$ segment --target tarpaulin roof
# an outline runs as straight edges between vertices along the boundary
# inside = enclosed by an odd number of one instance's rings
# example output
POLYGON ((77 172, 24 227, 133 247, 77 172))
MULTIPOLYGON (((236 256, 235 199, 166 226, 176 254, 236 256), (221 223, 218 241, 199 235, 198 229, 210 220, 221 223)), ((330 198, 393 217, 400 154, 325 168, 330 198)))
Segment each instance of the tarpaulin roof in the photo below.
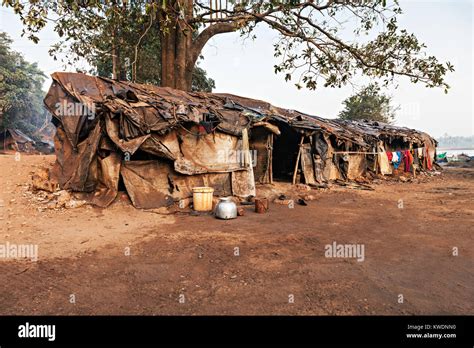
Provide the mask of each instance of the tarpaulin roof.
POLYGON ((326 119, 296 111, 273 106, 266 102, 229 94, 194 92, 186 92, 169 88, 114 80, 77 73, 58 72, 52 75, 55 84, 59 84, 63 89, 51 88, 44 102, 57 119, 61 121, 67 136, 73 146, 77 145, 81 132, 88 123, 86 116, 64 118, 57 111, 57 106, 53 102, 67 97, 88 106, 96 112, 108 111, 112 116, 120 115, 120 123, 119 136, 126 141, 134 141, 129 144, 132 148, 138 147, 151 132, 161 134, 190 122, 198 124, 204 121, 209 121, 221 132, 234 135, 240 135, 243 128, 250 128, 255 122, 266 121, 272 123, 283 122, 297 129, 310 130, 320 130, 363 147, 370 147, 374 140, 382 136, 396 136, 415 141, 430 138, 426 133, 406 128, 374 122, 357 122, 334 119, 326 119))
POLYGON ((28 142, 35 143, 35 141, 19 130, 17 129, 12 129, 10 128, 5 130, 9 133, 15 142, 20 143, 26 143, 28 142))
POLYGON ((437 144, 436 140, 427 134, 427 133, 405 127, 401 127, 377 121, 364 120, 358 121, 353 121, 337 119, 336 122, 346 128, 365 134, 366 137, 373 137, 379 139, 383 138, 396 139, 402 139, 407 142, 409 141, 414 142, 422 143, 428 140, 435 144, 437 144))

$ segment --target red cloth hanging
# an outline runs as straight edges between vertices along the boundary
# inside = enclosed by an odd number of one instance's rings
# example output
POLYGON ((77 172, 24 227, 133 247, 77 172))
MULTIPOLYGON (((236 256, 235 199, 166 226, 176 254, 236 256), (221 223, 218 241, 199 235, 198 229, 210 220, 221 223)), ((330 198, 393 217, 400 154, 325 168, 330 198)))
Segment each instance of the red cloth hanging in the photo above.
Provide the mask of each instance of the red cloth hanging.
POLYGON ((413 162, 413 156, 409 150, 405 150, 407 151, 404 151, 404 167, 405 172, 410 172, 411 170, 411 166, 413 162))
POLYGON ((392 160, 393 156, 392 152, 388 151, 386 152, 389 162, 393 161, 392 160))
POLYGON ((432 163, 429 153, 429 148, 430 147, 426 146, 426 161, 428 162, 426 162, 428 170, 432 170, 432 163))

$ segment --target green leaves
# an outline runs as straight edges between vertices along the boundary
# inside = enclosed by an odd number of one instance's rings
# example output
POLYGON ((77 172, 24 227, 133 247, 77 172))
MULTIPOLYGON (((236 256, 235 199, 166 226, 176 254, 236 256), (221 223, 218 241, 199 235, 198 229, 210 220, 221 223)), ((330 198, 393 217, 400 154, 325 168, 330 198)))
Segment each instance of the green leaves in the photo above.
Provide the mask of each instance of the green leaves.
MULTIPOLYGON (((356 76, 362 74, 387 85, 400 76, 407 77, 410 81, 432 87, 440 87, 447 91, 449 87, 445 80, 446 74, 455 70, 452 64, 439 62, 436 57, 427 55, 425 45, 419 41, 415 35, 398 27, 397 18, 402 12, 396 0, 330 1, 262 1, 227 1, 224 9, 216 8, 216 3, 208 0, 193 0, 194 18, 187 23, 182 17, 178 30, 189 30, 195 38, 198 31, 213 25, 243 23, 239 28, 242 35, 250 36, 257 23, 262 23, 280 34, 280 39, 274 47, 274 54, 278 61, 274 68, 275 73, 281 73, 286 81, 298 80, 297 87, 315 89, 319 86, 340 87, 348 83, 356 76)), ((108 2, 93 0, 87 2, 88 6, 82 6, 80 2, 69 0, 57 2, 49 1, 38 1, 2 0, 19 14, 24 26, 24 32, 33 42, 38 42, 37 32, 45 26, 47 17, 54 17, 55 30, 63 40, 51 50, 52 55, 69 52, 66 63, 74 64, 79 56, 95 67, 98 73, 107 75, 110 70, 112 41, 117 47, 122 65, 125 58, 134 61, 134 48, 150 18, 155 13, 161 18, 143 40, 138 61, 142 72, 141 81, 155 82, 159 80, 159 69, 161 58, 156 50, 160 48, 160 34, 171 33, 176 27, 178 8, 169 1, 150 2, 146 0, 108 2)))
POLYGON ((379 85, 375 83, 372 83, 362 89, 354 95, 343 101, 344 109, 339 114, 339 118, 347 120, 363 120, 365 119, 388 123, 393 122, 395 115, 395 108, 391 105, 392 101, 391 97, 382 93, 379 85))
POLYGON ((310 6, 304 11, 299 7, 277 16, 273 16, 266 24, 280 33, 280 39, 275 47, 274 56, 280 59, 280 63, 275 66, 275 72, 284 74, 286 81, 288 72, 292 75, 298 74, 308 89, 316 89, 321 82, 326 87, 340 87, 350 82, 353 77, 361 73, 367 76, 381 81, 386 85, 391 83, 399 76, 406 76, 414 83, 422 83, 429 87, 440 87, 448 91, 449 87, 444 78, 447 72, 454 71, 454 67, 449 63, 444 64, 438 61, 436 57, 426 55, 426 46, 413 34, 398 28, 396 16, 402 12, 398 6, 387 5, 386 1, 374 0, 366 0, 358 6, 348 1, 343 4, 331 4, 326 10, 314 11, 310 6), (353 42, 341 38, 339 31, 346 31, 351 24, 355 27, 353 31, 357 37, 353 42), (362 39, 360 35, 369 33, 376 28, 380 31, 372 40, 362 39))
POLYGON ((18 128, 26 133, 31 135, 35 128, 43 121, 44 109, 42 99, 43 97, 42 86, 45 76, 38 68, 36 63, 32 64, 26 62, 20 54, 10 49, 11 40, 6 33, 0 32, 0 128, 18 128))
POLYGON ((197 91, 212 92, 212 91, 215 87, 215 81, 211 78, 208 77, 206 71, 198 66, 196 66, 193 72, 192 81, 192 91, 197 91))

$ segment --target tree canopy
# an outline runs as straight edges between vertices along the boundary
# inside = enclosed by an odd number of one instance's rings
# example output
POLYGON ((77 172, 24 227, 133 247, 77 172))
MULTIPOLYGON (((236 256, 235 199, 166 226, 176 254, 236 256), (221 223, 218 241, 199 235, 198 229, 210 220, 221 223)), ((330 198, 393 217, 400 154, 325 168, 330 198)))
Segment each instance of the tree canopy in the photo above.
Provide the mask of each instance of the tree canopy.
POLYGON ((16 128, 35 138, 35 131, 44 124, 47 116, 47 112, 43 105, 43 95, 42 86, 45 79, 44 73, 38 68, 36 63, 30 63, 24 60, 21 54, 11 50, 10 46, 12 41, 6 33, 0 31, 0 129, 11 128, 16 128))
MULTIPOLYGON (((86 31, 78 32, 77 46, 72 47, 67 45, 67 38, 53 46, 51 52, 55 57, 60 53, 73 53, 69 55, 74 59, 85 58, 96 69, 92 73, 108 77, 115 75, 122 80, 129 80, 140 83, 148 83, 160 86, 161 80, 161 44, 159 27, 153 25, 155 13, 146 6, 147 2, 142 0, 131 3, 125 12, 121 10, 113 15, 104 17, 101 23, 94 32, 86 31), (115 32, 115 38, 110 34, 115 22, 118 28, 115 32), (115 62, 115 68, 112 56, 116 57, 115 62), (85 55, 79 52, 88 52, 85 55)), ((192 90, 211 92, 215 85, 214 80, 208 77, 206 71, 198 66, 193 70, 192 83, 192 90)), ((80 16, 75 20, 82 20, 80 16)))
MULTIPOLYGON (((419 82, 429 87, 449 87, 444 79, 447 72, 453 70, 452 64, 439 62, 436 57, 427 54, 425 45, 418 40, 416 36, 398 27, 397 18, 402 12, 397 0, 218 0, 162 0, 150 2, 142 0, 115 1, 85 0, 38 1, 2 0, 19 14, 24 24, 24 34, 34 41, 38 40, 37 32, 45 26, 49 16, 53 16, 55 31, 64 39, 60 45, 66 44, 77 57, 95 53, 91 48, 100 49, 100 43, 93 40, 104 40, 95 33, 107 33, 110 51, 103 47, 104 53, 111 53, 114 67, 121 64, 116 59, 126 47, 141 48, 152 27, 159 34, 161 45, 149 48, 162 51, 156 58, 161 61, 160 85, 191 90, 194 69, 204 46, 213 36, 229 32, 240 31, 242 35, 253 36, 253 31, 257 24, 266 25, 280 35, 274 47, 277 62, 274 66, 275 73, 281 73, 287 81, 292 80, 298 88, 305 87, 315 90, 318 86, 341 87, 359 75, 363 75, 382 80, 385 85, 391 83, 396 76, 405 76, 415 83, 419 82), (135 14, 140 17, 124 27, 120 25, 125 17, 134 18, 135 14), (124 38, 133 32, 133 46, 124 38)), ((135 65, 137 55, 133 54, 130 58, 135 65)))
POLYGON ((339 118, 346 120, 370 120, 388 123, 393 122, 395 115, 395 109, 392 105, 392 97, 382 93, 380 87, 376 84, 372 83, 362 89, 354 95, 349 97, 343 101, 344 109, 339 114, 339 118))

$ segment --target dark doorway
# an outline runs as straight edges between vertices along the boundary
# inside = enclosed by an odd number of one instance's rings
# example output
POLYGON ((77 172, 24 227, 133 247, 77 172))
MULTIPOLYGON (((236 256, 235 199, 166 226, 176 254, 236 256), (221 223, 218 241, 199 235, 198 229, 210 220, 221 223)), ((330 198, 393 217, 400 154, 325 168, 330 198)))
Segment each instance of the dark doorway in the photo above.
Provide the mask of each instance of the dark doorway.
POLYGON ((286 181, 292 181, 292 178, 298 152, 298 146, 301 136, 293 129, 285 123, 279 123, 278 126, 280 130, 281 134, 274 137, 273 152, 273 159, 272 164, 273 176, 275 180, 286 181))

